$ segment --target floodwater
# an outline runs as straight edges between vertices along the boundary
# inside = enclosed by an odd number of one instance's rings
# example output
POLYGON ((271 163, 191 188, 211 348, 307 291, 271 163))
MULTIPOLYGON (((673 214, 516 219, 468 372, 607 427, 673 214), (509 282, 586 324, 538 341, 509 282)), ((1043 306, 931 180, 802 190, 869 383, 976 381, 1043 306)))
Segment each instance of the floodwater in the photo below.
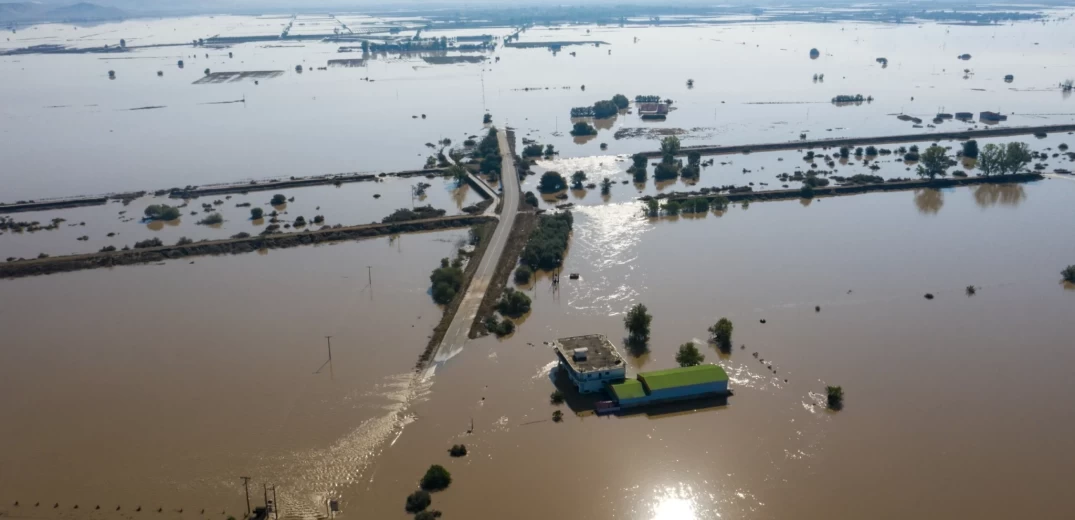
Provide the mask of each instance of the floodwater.
MULTIPOLYGON (((0 396, 0 491, 0 514, 44 518, 130 518, 137 507, 170 518, 239 515, 246 509, 240 476, 249 476, 255 505, 265 484, 276 484, 284 517, 315 517, 335 498, 347 518, 406 518, 402 503, 430 463, 452 470, 452 488, 433 497, 447 518, 574 518, 660 520, 803 518, 1066 518, 1067 477, 1075 467, 1074 414, 1063 398, 1073 393, 1068 325, 1075 316, 1075 289, 1061 285, 1059 271, 1075 260, 1075 247, 1060 225, 1075 218, 1075 183, 1068 177, 1015 186, 984 186, 752 204, 692 217, 647 219, 634 197, 694 187, 617 184, 607 202, 594 192, 577 197, 576 225, 564 270, 581 274, 554 291, 547 276, 528 288, 534 307, 508 339, 478 339, 424 380, 411 371, 440 313, 427 294, 429 270, 457 249, 465 230, 0 281, 0 396), (705 346, 706 360, 726 366, 737 394, 723 406, 609 418, 567 412, 563 424, 550 421, 553 354, 542 342, 574 334, 602 333, 622 344, 622 312, 639 301, 655 315, 649 351, 629 356, 632 371, 672 367, 678 344, 706 340, 706 328, 723 315, 735 322, 734 350, 725 356, 705 346), (822 408, 826 384, 843 385, 847 406, 836 414, 822 408), (446 449, 462 441, 471 455, 451 460, 446 449), (327 336, 332 335, 333 362, 327 365, 327 336)), ((484 108, 531 139, 556 146, 562 155, 537 167, 623 179, 628 154, 658 147, 652 138, 613 138, 623 128, 683 128, 683 144, 729 144, 912 132, 893 115, 1002 109, 1012 125, 1072 122, 1075 111, 1054 85, 1075 73, 1073 20, 980 27, 903 24, 750 24, 704 27, 529 29, 521 41, 599 38, 611 45, 548 50, 499 48, 484 65, 429 66, 414 57, 369 60, 367 67, 316 69, 330 59, 352 57, 328 43, 244 44, 225 49, 151 47, 120 59, 91 55, 1 57, 2 201, 278 177, 417 168, 431 152, 424 143, 477 135, 484 108), (568 109, 619 93, 673 97, 677 108, 664 123, 643 123, 630 113, 603 124, 597 138, 578 144, 568 134, 568 109), (259 82, 192 85, 207 66, 215 71, 284 70, 283 76, 259 82), (876 99, 860 106, 834 107, 831 96, 860 93, 876 99)), ((25 252, 95 250, 114 220, 124 244, 135 236, 216 237, 257 229, 238 202, 265 205, 269 192, 224 200, 224 229, 204 230, 186 213, 176 230, 117 220, 123 208, 137 216, 146 204, 45 212, 44 218, 95 211, 92 233, 64 227, 25 252)), ((287 190, 289 216, 324 214, 328 224, 375 221, 408 201, 410 180, 287 190)), ((199 17, 79 27, 130 45, 280 31, 289 18, 199 17)), ((776 174, 807 168, 799 151, 715 157, 696 186, 765 182, 777 189, 776 174)), ((430 191, 444 210, 469 204, 438 179, 430 191)), ((1025 137, 1035 151, 1075 143, 1069 136, 1025 137)), ((881 157, 879 176, 912 176, 900 161, 881 157)), ((19 29, 19 39, 38 31, 75 30, 56 24, 19 29)), ((839 166, 839 175, 872 172, 859 163, 839 166)), ((20 239, 4 235, 0 249, 20 239)))
POLYGON ((516 518, 743 519, 790 518, 1063 518, 1066 476, 1075 467, 1074 414, 1063 398, 1075 389, 1065 370, 1074 361, 1066 326, 1075 316, 1075 290, 1061 286, 1059 271, 1075 257, 1075 245, 1046 223, 1074 218, 1075 181, 1051 179, 1027 185, 956 188, 935 193, 935 207, 924 208, 911 191, 800 201, 764 202, 698 218, 646 219, 636 203, 579 207, 570 253, 562 271, 581 274, 554 291, 546 277, 529 289, 534 307, 511 338, 478 340, 437 372, 430 399, 414 408, 417 419, 378 461, 372 477, 349 490, 344 509, 360 517, 404 519, 403 499, 430 463, 445 464, 454 476, 451 489, 434 495, 433 507, 452 517, 486 518, 509 509, 516 518), (727 357, 705 345, 706 360, 723 364, 737 393, 723 407, 624 417, 574 416, 565 405, 566 421, 553 424, 549 372, 556 358, 544 341, 577 334, 604 333, 621 345, 623 310, 640 301, 655 315, 648 354, 629 357, 629 371, 673 367, 676 348, 687 341, 706 341, 707 327, 724 315, 734 322, 734 349, 727 357), (826 384, 843 385, 846 408, 836 414, 823 408, 826 384), (464 459, 449 459, 446 448, 464 442, 471 453, 464 459), (980 288, 972 298, 965 295, 967 284, 980 288), (1019 478, 997 478, 997 467, 1019 478))
POLYGON ((241 517, 245 509, 241 476, 252 476, 251 493, 261 504, 263 484, 277 484, 279 500, 293 513, 307 514, 339 485, 356 480, 385 441, 390 440, 407 420, 406 406, 425 392, 413 379, 413 367, 441 313, 428 294, 428 274, 442 256, 450 256, 467 236, 463 230, 407 235, 226 257, 208 257, 112 270, 97 270, 28 279, 0 281, 0 327, 4 332, 0 364, 0 511, 9 516, 86 518, 128 518, 140 506, 145 514, 163 507, 169 518, 241 517), (327 364, 326 336, 332 336, 332 364, 327 364))
POLYGON ((165 244, 172 244, 184 237, 194 240, 227 238, 242 232, 258 235, 270 222, 269 213, 277 211, 282 232, 301 228, 284 229, 303 215, 309 230, 338 224, 347 226, 379 222, 397 209, 428 205, 445 210, 447 215, 462 214, 462 209, 482 201, 481 195, 466 183, 460 184, 455 179, 415 177, 406 178, 386 177, 379 181, 345 183, 338 187, 331 185, 208 196, 187 200, 148 196, 132 200, 128 205, 113 200, 105 205, 18 213, 2 214, 17 222, 39 222, 43 227, 57 218, 66 219, 56 229, 18 232, 0 231, 0 258, 16 257, 33 258, 42 253, 53 255, 94 252, 111 245, 119 249, 145 239, 158 238, 165 244), (182 206, 182 217, 173 221, 144 221, 144 209, 151 204, 182 206), (222 224, 202 225, 197 223, 212 213, 219 213, 225 219, 222 224), (277 192, 292 200, 280 206, 272 206, 269 201, 277 192), (265 216, 258 220, 251 220, 251 207, 261 207, 265 216), (412 196, 413 190, 420 182, 429 185, 421 194, 412 196), (314 216, 324 216, 324 224, 313 224, 314 216))
MULTIPOLYGON (((456 144, 481 131, 481 114, 488 110, 498 123, 574 157, 601 155, 600 142, 615 156, 658 147, 655 140, 644 138, 614 139, 617 130, 635 128, 684 129, 683 144, 736 144, 796 140, 802 132, 813 138, 919 132, 893 116, 902 112, 929 121, 936 112, 999 110, 1010 115, 1009 126, 1075 121, 1075 107, 1055 86, 1075 74, 1075 22, 1063 11, 1052 21, 980 27, 933 24, 819 24, 751 23, 711 26, 620 28, 587 26, 528 29, 520 41, 601 40, 609 45, 565 47, 564 52, 498 47, 484 64, 428 65, 418 56, 373 56, 364 67, 325 67, 329 59, 362 57, 329 42, 244 43, 227 48, 159 47, 137 49, 125 55, 45 55, 0 57, 0 94, 6 101, 0 112, 0 152, 5 156, 4 201, 277 177, 357 171, 398 171, 420 167, 430 152, 424 145, 449 137, 456 144), (675 109, 664 122, 644 122, 631 113, 601 123, 599 136, 578 145, 570 135, 569 109, 616 95, 657 95, 674 100, 675 109), (207 67, 215 72, 281 70, 281 78, 193 86, 207 67), (857 106, 834 106, 829 99, 843 94, 872 96, 875 101, 857 106), (822 56, 811 61, 808 50, 817 47, 822 56), (974 55, 969 62, 955 58, 964 52, 974 55), (874 61, 887 56, 887 69, 874 61)), ((78 28, 61 24, 20 28, 6 47, 58 42, 79 46, 91 30, 93 46, 127 37, 128 46, 188 41, 198 37, 278 34, 281 18, 202 17, 132 21, 78 28)), ((483 31, 503 37, 510 29, 483 31)))

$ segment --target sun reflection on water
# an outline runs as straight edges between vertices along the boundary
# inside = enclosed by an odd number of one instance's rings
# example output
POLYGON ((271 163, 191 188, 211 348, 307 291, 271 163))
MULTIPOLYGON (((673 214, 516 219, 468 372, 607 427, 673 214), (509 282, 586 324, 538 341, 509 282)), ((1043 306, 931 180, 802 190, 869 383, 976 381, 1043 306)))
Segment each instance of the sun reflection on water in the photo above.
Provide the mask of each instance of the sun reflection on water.
POLYGON ((652 509, 651 520, 698 520, 697 506, 690 488, 685 486, 677 488, 666 488, 658 491, 658 495, 652 509))

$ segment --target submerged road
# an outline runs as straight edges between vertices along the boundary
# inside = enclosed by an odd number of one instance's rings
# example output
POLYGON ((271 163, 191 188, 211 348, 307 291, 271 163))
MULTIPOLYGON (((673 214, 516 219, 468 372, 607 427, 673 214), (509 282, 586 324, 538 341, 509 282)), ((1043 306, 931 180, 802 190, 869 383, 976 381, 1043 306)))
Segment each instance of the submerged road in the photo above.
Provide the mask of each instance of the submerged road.
POLYGON ((505 129, 499 129, 497 135, 502 161, 501 176, 501 198, 503 205, 498 224, 489 240, 491 240, 465 293, 461 303, 433 357, 434 364, 446 361, 461 351, 468 338, 470 329, 505 248, 516 218, 519 202, 519 182, 513 157, 508 143, 505 129))

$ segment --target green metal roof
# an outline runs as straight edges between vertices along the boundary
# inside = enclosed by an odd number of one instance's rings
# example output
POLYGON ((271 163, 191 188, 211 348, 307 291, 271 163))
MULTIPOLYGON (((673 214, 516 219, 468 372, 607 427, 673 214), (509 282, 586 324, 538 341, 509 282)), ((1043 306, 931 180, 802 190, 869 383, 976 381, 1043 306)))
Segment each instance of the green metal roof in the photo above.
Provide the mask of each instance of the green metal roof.
POLYGON ((701 365, 640 373, 637 378, 643 382, 651 392, 670 388, 717 382, 725 382, 729 380, 725 371, 718 365, 704 364, 701 365))
POLYGON ((622 383, 610 385, 611 390, 614 396, 617 400, 641 398, 646 396, 646 394, 642 384, 637 379, 627 379, 622 383))

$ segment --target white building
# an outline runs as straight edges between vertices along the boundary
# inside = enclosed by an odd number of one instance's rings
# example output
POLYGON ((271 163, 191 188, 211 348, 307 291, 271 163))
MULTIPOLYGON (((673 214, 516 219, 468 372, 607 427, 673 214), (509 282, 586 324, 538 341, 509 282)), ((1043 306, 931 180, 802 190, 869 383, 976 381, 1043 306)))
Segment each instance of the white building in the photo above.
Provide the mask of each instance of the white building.
POLYGON ((604 391, 607 384, 624 381, 626 374, 626 364, 614 345, 603 335, 587 335, 559 339, 552 344, 559 360, 559 365, 566 373, 581 393, 591 393, 604 391))

